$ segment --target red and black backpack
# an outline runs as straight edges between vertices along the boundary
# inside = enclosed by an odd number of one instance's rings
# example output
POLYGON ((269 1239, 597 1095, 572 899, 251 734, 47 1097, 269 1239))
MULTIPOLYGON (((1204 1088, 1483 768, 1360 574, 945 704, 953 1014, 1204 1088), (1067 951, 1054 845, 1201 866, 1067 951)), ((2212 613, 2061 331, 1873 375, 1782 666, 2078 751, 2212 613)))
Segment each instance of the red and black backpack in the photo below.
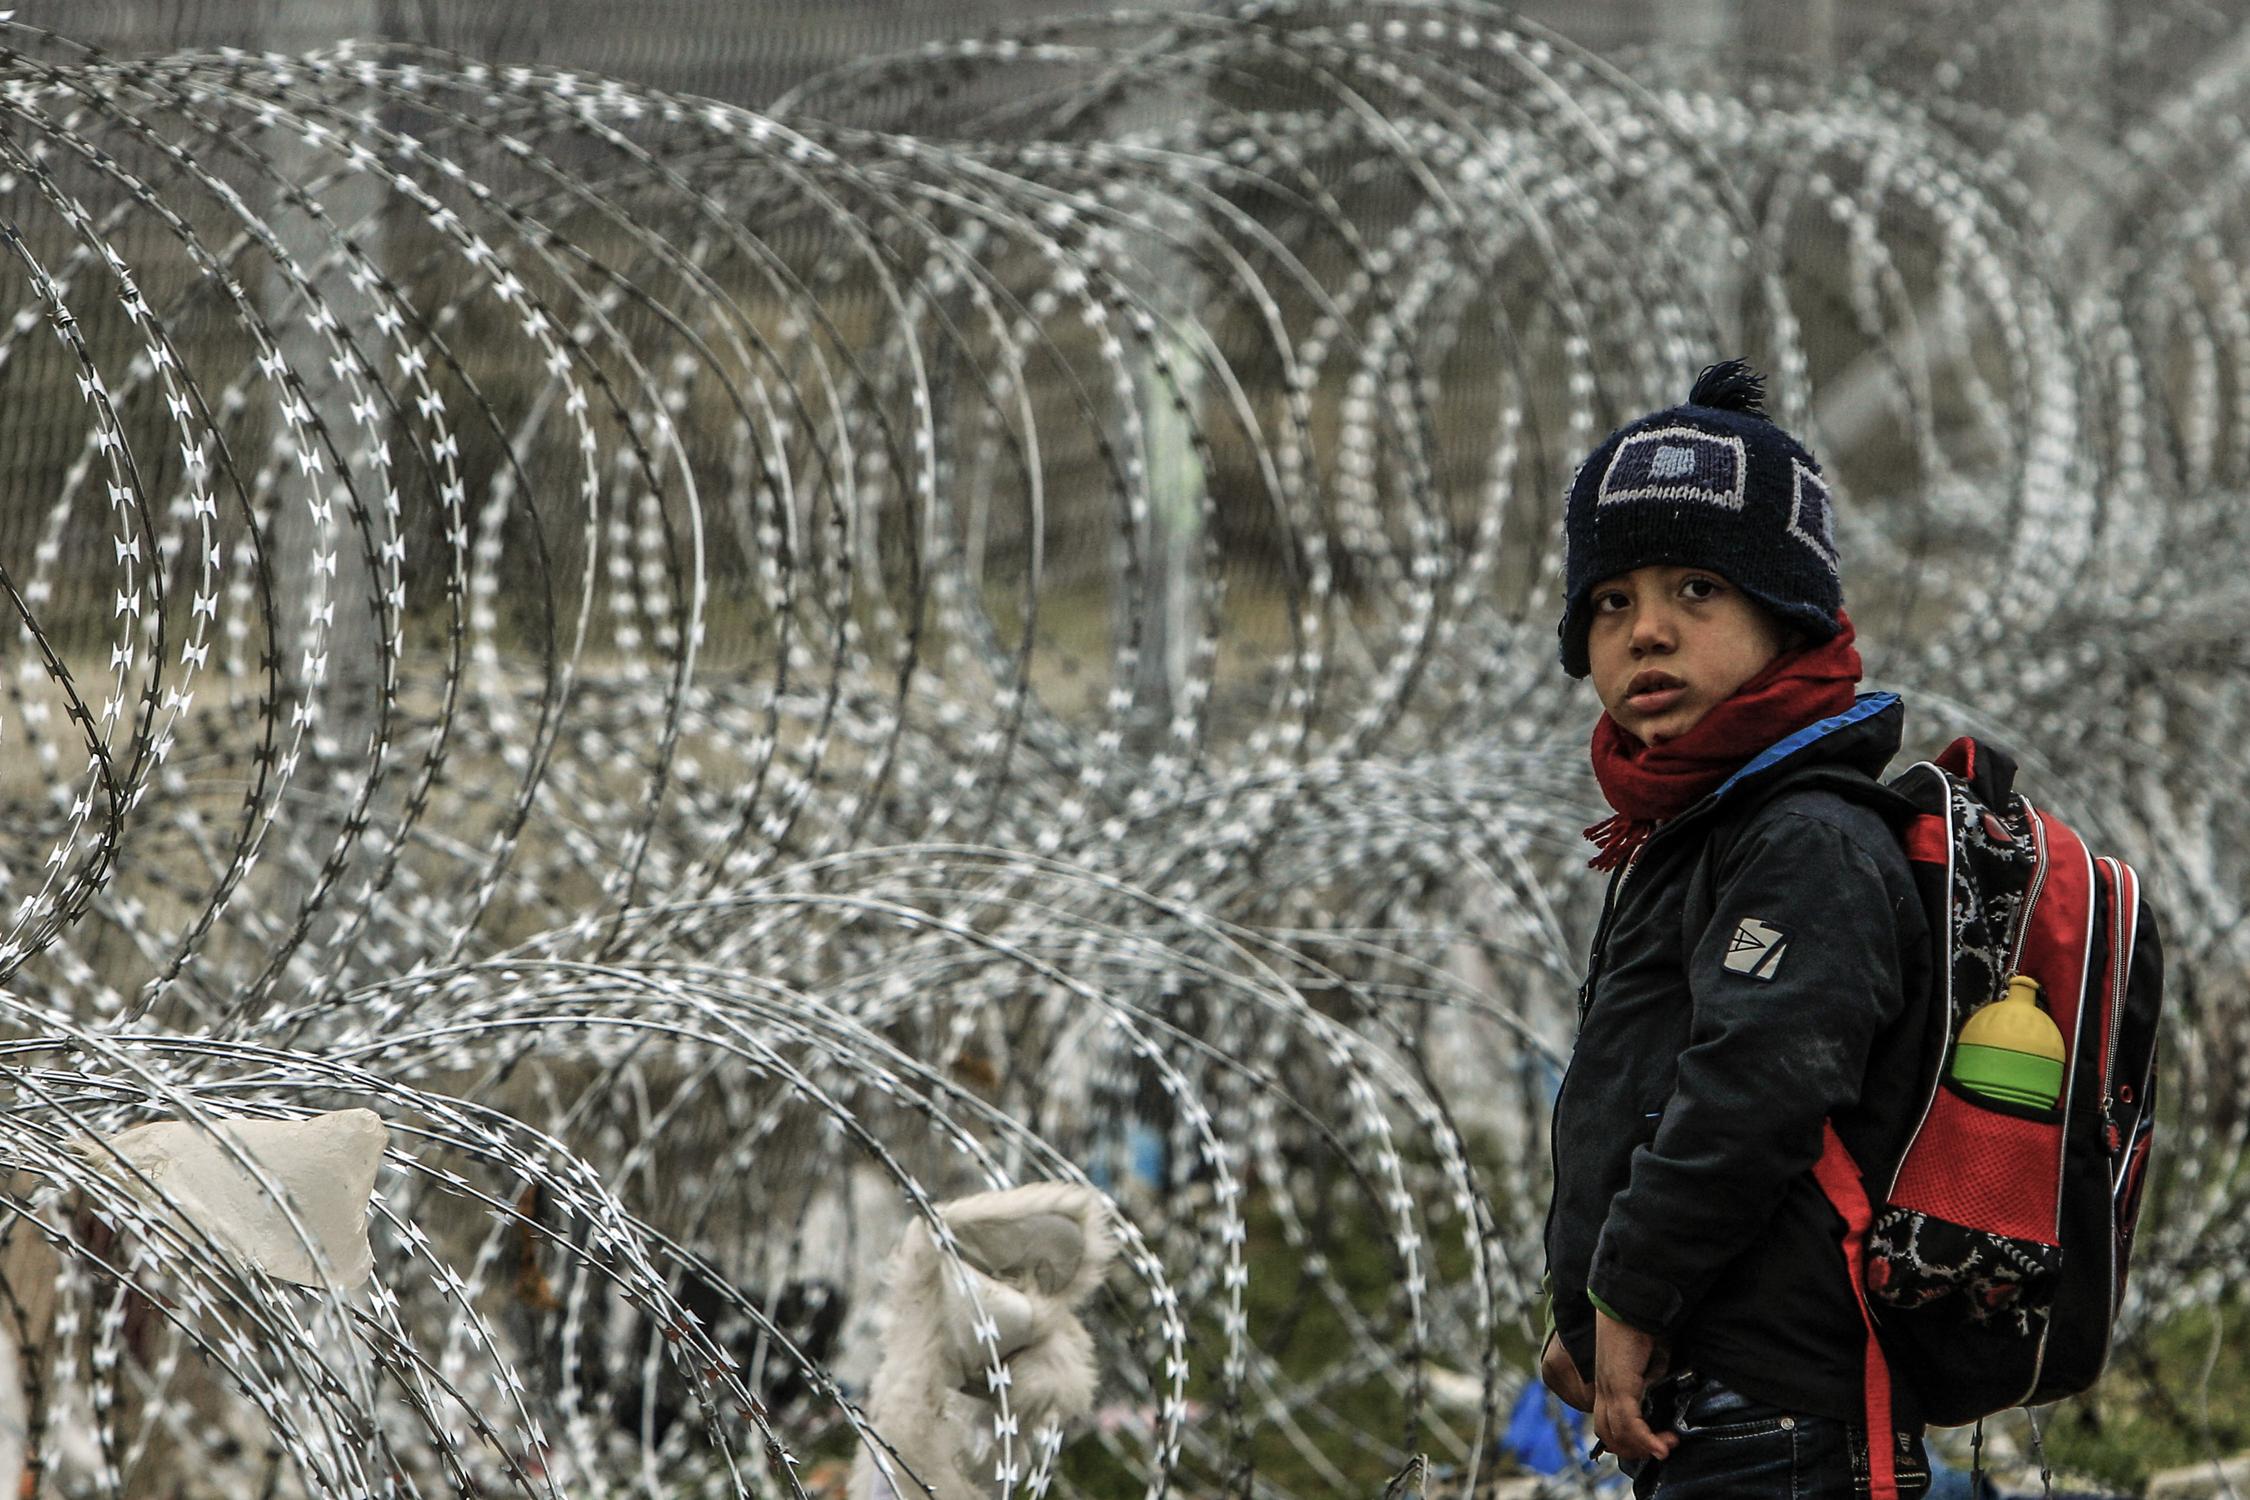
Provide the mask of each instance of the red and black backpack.
POLYGON ((1933 998, 1948 1013, 1926 1065, 1925 1106, 1889 1183, 1862 1178, 1830 1131, 1818 1178, 1847 1224, 1847 1250, 1869 1320, 1869 1430, 1888 1430, 1886 1358, 1913 1391, 1928 1422, 1948 1426, 2085 1391, 2102 1372, 2126 1279, 2152 1142, 2163 965, 2156 927, 2131 866, 2092 851, 2069 825, 2016 793, 2012 758, 1966 737, 1888 782, 1894 808, 1911 807, 1900 830, 1937 946, 1933 998), (1950 1063, 1963 1024, 2020 973, 2035 978, 2066 1047, 2061 1097, 2052 1109, 1996 1101, 1954 1083, 1950 1063))

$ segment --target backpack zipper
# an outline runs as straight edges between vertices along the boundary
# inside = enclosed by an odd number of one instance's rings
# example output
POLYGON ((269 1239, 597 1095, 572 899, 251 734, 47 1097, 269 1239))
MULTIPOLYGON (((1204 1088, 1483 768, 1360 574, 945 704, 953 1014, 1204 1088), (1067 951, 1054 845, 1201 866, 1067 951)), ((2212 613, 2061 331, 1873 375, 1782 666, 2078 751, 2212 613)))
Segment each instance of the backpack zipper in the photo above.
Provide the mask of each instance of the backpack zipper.
MULTIPOLYGON (((2050 863, 2046 833, 2042 816, 2028 800, 2020 798, 2034 841, 2036 863, 2019 914, 2009 973, 2018 972, 2032 914, 2047 879, 2050 863)), ((2062 1131, 2063 1151, 2057 1162, 2058 1175, 2056 1241, 2061 1242, 2061 1177, 2067 1158, 2069 1107, 2078 1060, 2078 1048, 2072 1045, 2065 1078, 2062 1131)), ((2038 1391, 2053 1330, 2052 1313, 2042 1325, 2035 1352, 2030 1384, 2014 1404, 2027 1405, 2038 1391)), ((2074 1020, 2073 1036, 2083 1038, 2083 993, 2081 989, 2081 1014, 2074 1020)), ((2109 1234, 2112 1289, 2114 1285, 2115 1232, 2109 1234)), ((2096 864, 2088 852, 2089 874, 2096 864)))
POLYGON ((2131 954, 2137 933, 2128 930, 2128 922, 2137 928, 2137 911, 2128 911, 2128 905, 2137 907, 2137 878, 2113 856, 2103 856, 2099 862, 2111 868, 2112 911, 2110 955, 2113 974, 2109 988, 2109 1009, 2102 1078, 2101 1112, 2105 1129, 2105 1144, 2115 1156, 2121 1148, 2114 1138, 2113 1102, 2117 1053, 2120 1041, 2131 954))
POLYGON ((2099 863, 2109 868, 2112 903, 2110 948, 2109 1023, 2105 1046, 2100 1107, 2104 1144, 2114 1164, 2108 1244, 2109 1262, 2108 1293, 2109 1324, 2114 1327, 2118 1312, 2120 1287, 2117 1210, 2123 1182, 2130 1166, 2131 1152, 2118 1136, 2112 1106, 2115 1087, 2115 1071, 2133 942, 2138 932, 2127 932, 2129 919, 2137 930, 2137 878, 2114 856, 2103 856, 2099 863))
MULTIPOLYGON (((2125 1142, 2123 1156, 2128 1163, 2139 1142, 2154 1134, 2155 1118, 2153 1110, 2144 1105, 2142 1112, 2137 1119, 2132 1137, 2125 1142)), ((2152 1045, 2149 1062, 2140 1085, 2141 1097, 2145 1100, 2154 1089, 2157 1064, 2157 1049, 2152 1045)), ((2121 1172, 2118 1182, 2113 1185, 2112 1196, 2113 1217, 2125 1187, 2124 1177, 2121 1172)))
POLYGON ((2025 811, 2027 825, 2032 833, 2035 859, 2034 868, 2017 914, 2008 967, 2009 977, 2019 972, 2023 952, 2028 940, 2029 922, 2047 879, 2049 864, 2047 842, 2042 821, 2030 803, 2019 798, 2025 811))
MULTIPOLYGON (((1937 1042, 1937 1057, 1913 1127, 1893 1164, 1884 1193, 1886 1204, 1897 1189, 1898 1179, 1933 1110, 1942 1082, 1954 1028, 1952 1022, 1954 977, 1951 960, 1952 938, 1950 927, 1936 936, 1938 957, 1944 961, 1933 964, 1934 999, 1941 1005, 1946 1020, 1937 1042)), ((1952 795, 1952 782, 1947 773, 1933 762, 1923 760, 1897 778, 1925 769, 1939 779, 1946 833, 1946 855, 1943 888, 1947 893, 1948 911, 1945 920, 1950 924, 1950 906, 1956 859, 1957 810, 1952 795)))
MULTIPOLYGON (((2019 970, 2023 949, 2027 945, 2030 920, 2047 879, 2050 861, 2044 821, 2027 799, 2020 799, 2034 843, 2035 865, 2018 917, 2018 929, 2010 969, 2011 974, 2019 970)), ((2052 1309, 2042 1324, 2034 1356, 2030 1383, 2014 1404, 2027 1406, 2038 1391, 2053 1330, 2052 1309)), ((2060 1243, 2061 1179, 2065 1156, 2059 1153, 2057 1164, 2056 1241, 2060 1243)), ((2063 1097, 2064 1122, 2061 1134, 2067 1152, 2070 1073, 2066 1070, 2063 1097)), ((2074 1066, 2078 1058, 2073 1044, 2068 1066, 2074 1066)), ((2082 1037, 2082 1019, 2073 1029, 2082 1037)))
MULTIPOLYGON (((2028 937, 2030 917, 2046 881, 2049 864, 2044 829, 2036 812, 2026 800, 2022 802, 2033 839, 2035 863, 2013 926, 2007 974, 2017 973, 2028 937)), ((1945 815, 1947 830, 1946 890, 1951 891, 1955 864, 1958 809, 1952 795, 1953 778, 1940 767, 1930 765, 1946 788, 1945 815)), ((1920 1136, 1942 1084, 1943 1056, 1941 1051, 1940 1064, 1924 1104, 1921 1116, 1893 1170, 1886 1200, 1896 1189, 1897 1179, 1920 1136)), ((2039 1386, 2052 1325, 2050 1321, 2040 1329, 2030 1381, 2013 1405, 2028 1401, 2039 1386)), ((1949 1039, 1952 1033, 1953 976, 1948 962, 1939 980, 1946 1007, 1946 1031, 1949 1039)), ((1944 935, 1941 951, 1950 956, 1951 933, 1944 935)))

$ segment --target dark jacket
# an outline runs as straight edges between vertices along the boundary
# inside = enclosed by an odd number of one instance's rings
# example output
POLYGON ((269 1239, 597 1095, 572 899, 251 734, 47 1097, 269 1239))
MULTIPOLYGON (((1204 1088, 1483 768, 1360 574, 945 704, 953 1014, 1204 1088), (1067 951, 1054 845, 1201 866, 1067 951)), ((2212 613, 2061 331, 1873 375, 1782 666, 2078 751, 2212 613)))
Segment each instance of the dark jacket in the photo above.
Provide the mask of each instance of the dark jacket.
MULTIPOLYGON (((1930 1025, 1931 940, 1907 861, 1874 779, 1898 748, 1903 712, 1895 696, 1868 695, 1847 712, 1784 739, 1687 812, 1665 824, 1612 883, 1582 994, 1581 1029, 1553 1111, 1555 1186, 1545 1239, 1558 1329, 1568 1351, 1589 1379, 1594 1369, 1592 1294, 1625 1322, 1672 1339, 1672 1365, 1712 1375, 1754 1398, 1840 1419, 1861 1415, 1864 1329, 1841 1249, 1842 1224, 1811 1176, 1830 1119, 1879 1200, 1913 1123, 1930 1025)), ((1914 1419, 1910 1393, 1900 1392, 1900 1418, 1914 1419)))

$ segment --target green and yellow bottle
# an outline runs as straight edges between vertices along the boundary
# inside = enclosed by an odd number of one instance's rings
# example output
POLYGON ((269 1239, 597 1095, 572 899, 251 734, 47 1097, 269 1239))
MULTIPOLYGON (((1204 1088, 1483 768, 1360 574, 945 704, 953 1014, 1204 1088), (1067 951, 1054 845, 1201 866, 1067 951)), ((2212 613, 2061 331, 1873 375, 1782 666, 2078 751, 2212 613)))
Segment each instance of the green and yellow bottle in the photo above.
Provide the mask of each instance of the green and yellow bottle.
POLYGON ((1966 1091, 1994 1101, 2051 1110, 2061 1095, 2066 1057, 2065 1044, 2059 1028, 2039 1002, 2040 985, 2028 975, 2011 976, 2005 996, 1978 1009, 1963 1026, 1954 1053, 1950 1076, 1966 1091))

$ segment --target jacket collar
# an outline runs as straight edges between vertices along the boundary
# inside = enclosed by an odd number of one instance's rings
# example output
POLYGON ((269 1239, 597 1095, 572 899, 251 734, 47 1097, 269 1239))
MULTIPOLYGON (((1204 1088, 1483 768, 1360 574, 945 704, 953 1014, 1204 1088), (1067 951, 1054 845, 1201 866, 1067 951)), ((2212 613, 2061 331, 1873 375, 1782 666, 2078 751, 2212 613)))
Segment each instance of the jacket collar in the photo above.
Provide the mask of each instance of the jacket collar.
POLYGON ((1846 768, 1877 778, 1899 749, 1903 736, 1904 704, 1895 693, 1862 693, 1850 708, 1796 730, 1752 758, 1712 792, 1657 830, 1659 838, 1711 811, 1721 803, 1814 766, 1846 768))
POLYGON ((1773 778, 1809 764, 1842 765, 1876 777, 1899 749, 1903 732, 1903 705, 1896 693, 1862 693, 1850 708, 1797 730, 1755 756, 1711 795, 1715 801, 1748 783, 1773 778))

